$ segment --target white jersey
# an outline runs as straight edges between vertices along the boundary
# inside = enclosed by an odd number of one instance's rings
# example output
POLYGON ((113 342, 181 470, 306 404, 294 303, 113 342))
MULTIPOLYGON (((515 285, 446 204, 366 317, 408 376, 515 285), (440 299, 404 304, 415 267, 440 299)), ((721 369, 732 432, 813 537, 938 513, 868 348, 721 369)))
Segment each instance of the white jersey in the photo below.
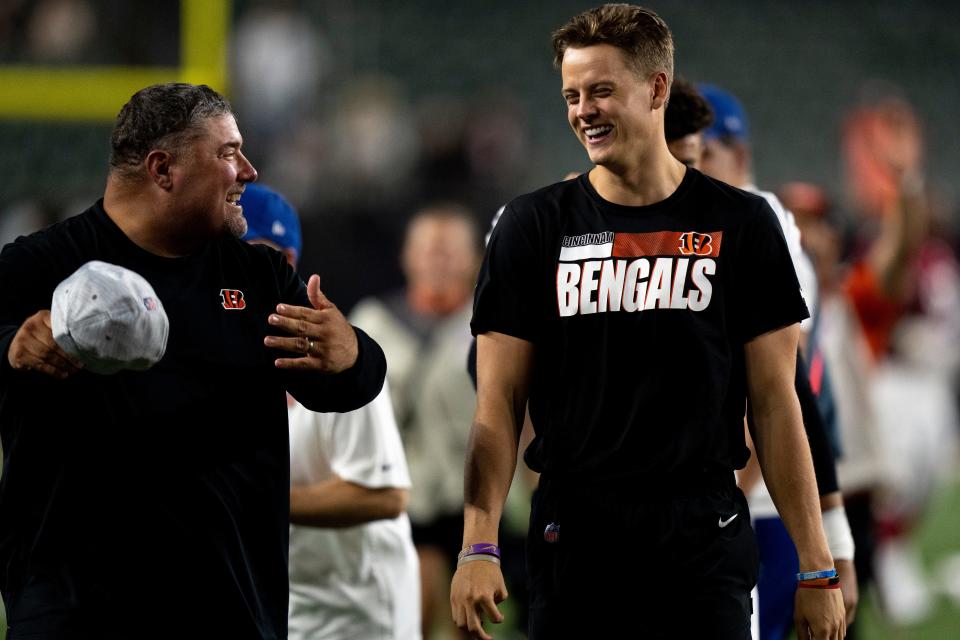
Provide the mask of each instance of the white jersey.
MULTIPOLYGON (((294 640, 342 639, 403 640, 420 639, 420 591, 418 558, 412 542, 409 519, 403 514, 392 520, 379 520, 350 528, 323 528, 291 525, 289 564, 290 591, 289 614, 289 639, 294 640)), ((386 382, 382 391, 371 403, 355 411, 342 414, 313 412, 296 403, 289 410, 291 458, 291 484, 298 485, 317 483, 335 476, 369 488, 410 488, 410 478, 389 396, 386 382)))
POLYGON ((469 324, 472 311, 470 303, 435 323, 425 344, 385 301, 369 298, 358 303, 349 315, 350 322, 362 329, 382 347, 389 364, 387 373, 395 415, 403 426, 403 443, 414 487, 407 508, 413 522, 423 527, 445 516, 463 517, 464 465, 470 428, 474 415, 476 393, 466 367, 472 337, 469 324))
MULTIPOLYGON (((765 198, 775 213, 781 225, 801 288, 801 291, 811 316, 800 323, 801 331, 806 333, 811 330, 814 316, 817 312, 818 298, 818 287, 815 270, 811 261, 802 248, 800 231, 792 213, 784 207, 775 194, 760 190, 753 184, 745 186, 745 190, 765 198)), ((748 498, 752 517, 757 518, 776 517, 778 513, 764 482, 761 478, 749 493, 748 498)))
POLYGON ((745 190, 765 198, 775 213, 781 225, 801 288, 804 299, 810 313, 810 317, 801 322, 801 330, 807 332, 811 331, 813 320, 817 312, 818 298, 818 285, 815 271, 812 262, 807 254, 802 250, 800 230, 792 213, 784 207, 775 194, 760 190, 753 184, 747 186, 745 190))

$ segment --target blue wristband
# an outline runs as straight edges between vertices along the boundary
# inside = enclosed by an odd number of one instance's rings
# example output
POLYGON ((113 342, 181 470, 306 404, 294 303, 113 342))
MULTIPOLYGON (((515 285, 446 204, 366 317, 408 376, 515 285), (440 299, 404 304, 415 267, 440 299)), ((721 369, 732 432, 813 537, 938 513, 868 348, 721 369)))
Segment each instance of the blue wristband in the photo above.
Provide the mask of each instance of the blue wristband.
POLYGON ((797 573, 797 580, 801 582, 804 581, 828 578, 833 578, 837 576, 836 568, 830 568, 832 569, 807 572, 797 573))

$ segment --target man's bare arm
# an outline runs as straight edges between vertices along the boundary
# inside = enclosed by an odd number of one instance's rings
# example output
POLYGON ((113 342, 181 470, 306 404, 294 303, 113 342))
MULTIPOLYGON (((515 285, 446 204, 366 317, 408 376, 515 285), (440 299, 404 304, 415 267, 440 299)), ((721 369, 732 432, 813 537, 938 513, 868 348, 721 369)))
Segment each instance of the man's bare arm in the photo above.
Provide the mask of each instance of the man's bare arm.
MULTIPOLYGON (((533 345, 527 341, 497 333, 487 333, 478 337, 477 371, 478 375, 477 409, 468 445, 465 469, 464 545, 498 542, 498 529, 503 507, 516 469, 517 449, 525 412, 533 357, 533 345)), ((467 563, 458 568, 451 587, 452 614, 457 625, 487 640, 491 637, 483 631, 481 611, 496 623, 504 619, 495 605, 508 597, 500 568, 491 562, 476 561, 467 563)))
MULTIPOLYGON (((749 397, 756 423, 753 436, 761 468, 769 491, 798 552, 800 572, 833 568, 833 563, 823 531, 818 494, 810 451, 803 428, 801 411, 794 385, 799 326, 795 324, 756 337, 744 346, 749 397)), ((795 614, 799 639, 816 638, 842 638, 845 632, 843 602, 838 590, 799 589, 795 614)))

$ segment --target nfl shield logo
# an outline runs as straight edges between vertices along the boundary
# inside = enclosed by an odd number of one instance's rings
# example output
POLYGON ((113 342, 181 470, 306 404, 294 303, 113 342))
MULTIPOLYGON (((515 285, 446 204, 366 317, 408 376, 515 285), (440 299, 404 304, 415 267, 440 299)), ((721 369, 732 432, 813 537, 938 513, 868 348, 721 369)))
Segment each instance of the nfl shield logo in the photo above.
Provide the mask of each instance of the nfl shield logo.
POLYGON ((152 297, 147 297, 142 300, 147 311, 154 311, 158 308, 157 301, 152 297))
POLYGON ((544 540, 549 543, 554 543, 558 542, 560 533, 560 525, 556 523, 551 523, 546 526, 544 533, 544 540))

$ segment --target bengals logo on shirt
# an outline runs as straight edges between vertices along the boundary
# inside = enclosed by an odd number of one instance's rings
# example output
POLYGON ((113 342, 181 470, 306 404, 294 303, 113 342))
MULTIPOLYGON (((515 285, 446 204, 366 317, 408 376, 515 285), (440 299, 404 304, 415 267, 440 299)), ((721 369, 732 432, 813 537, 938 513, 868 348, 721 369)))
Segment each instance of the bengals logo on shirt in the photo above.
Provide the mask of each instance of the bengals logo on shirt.
POLYGON ((708 308, 713 296, 713 284, 722 242, 723 230, 708 233, 669 231, 630 233, 605 231, 562 237, 556 276, 558 311, 561 317, 623 311, 628 313, 658 309, 686 310, 700 312, 708 308))
POLYGON ((680 235, 679 250, 682 255, 692 255, 703 256, 712 254, 712 237, 708 234, 693 232, 687 232, 680 235))
POLYGON ((243 292, 239 290, 227 289, 221 289, 220 294, 223 308, 229 310, 243 310, 246 306, 243 292))

